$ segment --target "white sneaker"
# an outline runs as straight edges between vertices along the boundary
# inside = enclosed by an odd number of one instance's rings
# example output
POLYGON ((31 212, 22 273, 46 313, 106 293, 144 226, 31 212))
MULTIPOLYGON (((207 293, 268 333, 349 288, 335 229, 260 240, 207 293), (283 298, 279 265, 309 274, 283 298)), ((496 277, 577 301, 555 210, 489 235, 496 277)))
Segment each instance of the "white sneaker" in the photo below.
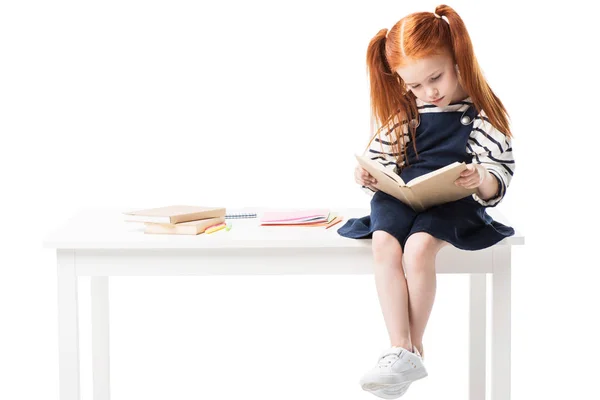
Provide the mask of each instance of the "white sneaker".
POLYGON ((378 396, 384 398, 397 398, 404 394, 411 382, 424 378, 428 375, 420 356, 403 348, 391 348, 381 353, 377 365, 363 376, 360 381, 361 386, 363 390, 369 391, 378 396))
MULTIPOLYGON (((371 393, 377 396, 386 399, 395 399, 400 397, 404 395, 408 389, 412 382, 398 385, 391 385, 382 389, 376 390, 371 393)), ((423 356, 419 352, 417 348, 413 346, 413 352, 423 360, 423 356)))

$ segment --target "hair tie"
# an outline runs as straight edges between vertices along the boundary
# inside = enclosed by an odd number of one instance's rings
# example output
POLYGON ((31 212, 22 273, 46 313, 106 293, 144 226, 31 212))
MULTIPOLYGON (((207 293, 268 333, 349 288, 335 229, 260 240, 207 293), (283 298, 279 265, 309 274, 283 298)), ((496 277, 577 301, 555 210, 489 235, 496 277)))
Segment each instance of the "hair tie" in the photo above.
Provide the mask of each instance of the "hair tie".
POLYGON ((449 24, 448 18, 445 16, 441 16, 434 12, 433 13, 433 14, 436 18, 444 20, 445 22, 449 24))

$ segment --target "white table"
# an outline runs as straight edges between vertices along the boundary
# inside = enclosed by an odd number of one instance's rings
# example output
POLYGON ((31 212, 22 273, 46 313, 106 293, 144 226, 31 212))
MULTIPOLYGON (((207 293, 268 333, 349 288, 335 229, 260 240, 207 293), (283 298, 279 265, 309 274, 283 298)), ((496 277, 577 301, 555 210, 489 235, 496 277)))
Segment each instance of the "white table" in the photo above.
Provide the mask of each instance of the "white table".
MULTIPOLYGON (((180 235, 143 235, 143 224, 126 222, 119 210, 84 210, 46 237, 45 247, 57 250, 60 400, 80 400, 77 278, 81 276, 91 276, 93 391, 95 400, 108 400, 110 396, 108 276, 223 275, 266 275, 303 274, 318 275, 341 274, 372 274, 371 240, 346 239, 336 233, 341 223, 329 229, 300 227, 260 227, 257 219, 234 219, 232 230, 194 236, 180 235)), ((506 400, 510 399, 511 352, 511 245, 524 245, 524 237, 518 233, 487 249, 471 252, 447 246, 439 252, 436 262, 436 272, 470 274, 469 400, 485 400, 486 386, 486 274, 492 274, 491 392, 493 400, 506 400)), ((347 217, 367 215, 369 210, 352 209, 341 210, 333 210, 347 217)), ((498 220, 510 224, 495 210, 490 208, 489 213, 498 220)))

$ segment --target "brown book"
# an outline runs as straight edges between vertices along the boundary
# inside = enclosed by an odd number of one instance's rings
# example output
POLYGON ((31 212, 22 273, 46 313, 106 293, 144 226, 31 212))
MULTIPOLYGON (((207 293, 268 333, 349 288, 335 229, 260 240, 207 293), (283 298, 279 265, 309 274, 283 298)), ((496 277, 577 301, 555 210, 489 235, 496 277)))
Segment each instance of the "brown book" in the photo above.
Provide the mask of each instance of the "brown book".
POLYGON ((192 235, 196 235, 204 232, 209 227, 224 222, 226 217, 221 216, 219 217, 210 218, 174 224, 168 224, 152 223, 148 222, 144 223, 145 227, 145 233, 150 234, 171 234, 192 235))
POLYGON ((396 198, 409 206, 417 212, 423 211, 433 206, 461 199, 475 193, 477 189, 468 189, 455 185, 456 180, 467 167, 464 162, 456 162, 413 179, 409 183, 404 183, 400 176, 389 170, 379 163, 364 156, 355 155, 360 166, 369 172, 377 180, 376 188, 396 198))
POLYGON ((124 221, 131 222, 147 222, 173 224, 210 218, 225 216, 226 208, 177 205, 128 212, 124 213, 126 217, 124 221))

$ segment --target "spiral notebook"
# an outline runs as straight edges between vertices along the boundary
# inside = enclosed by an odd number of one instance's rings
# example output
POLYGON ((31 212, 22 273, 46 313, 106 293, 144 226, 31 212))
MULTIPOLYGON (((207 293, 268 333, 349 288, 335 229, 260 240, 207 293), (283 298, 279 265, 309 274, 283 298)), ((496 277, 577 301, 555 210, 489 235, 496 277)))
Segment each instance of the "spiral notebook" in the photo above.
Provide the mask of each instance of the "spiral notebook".
POLYGON ((244 213, 240 212, 238 213, 230 213, 225 215, 225 218, 228 219, 232 219, 251 218, 256 218, 258 214, 254 213, 244 213))

